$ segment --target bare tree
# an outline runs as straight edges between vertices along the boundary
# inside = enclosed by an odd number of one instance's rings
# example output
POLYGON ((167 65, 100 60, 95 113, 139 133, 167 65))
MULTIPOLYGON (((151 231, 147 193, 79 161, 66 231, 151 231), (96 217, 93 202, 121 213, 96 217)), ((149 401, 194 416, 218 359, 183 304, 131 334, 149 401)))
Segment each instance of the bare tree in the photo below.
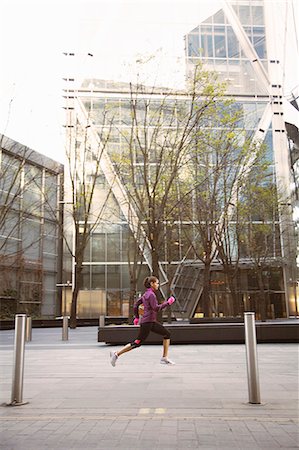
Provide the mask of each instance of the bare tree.
POLYGON ((82 276, 84 257, 91 236, 101 222, 110 222, 113 218, 113 211, 116 203, 113 198, 112 186, 103 185, 104 177, 101 166, 101 160, 108 144, 114 118, 109 117, 109 112, 105 109, 102 119, 101 128, 98 132, 98 139, 96 143, 90 126, 91 119, 88 115, 86 123, 77 123, 71 130, 69 138, 69 146, 66 150, 66 160, 65 201, 65 219, 63 235, 66 247, 74 263, 72 269, 73 273, 72 300, 71 304, 70 327, 75 329, 76 325, 78 295, 82 285, 82 276))

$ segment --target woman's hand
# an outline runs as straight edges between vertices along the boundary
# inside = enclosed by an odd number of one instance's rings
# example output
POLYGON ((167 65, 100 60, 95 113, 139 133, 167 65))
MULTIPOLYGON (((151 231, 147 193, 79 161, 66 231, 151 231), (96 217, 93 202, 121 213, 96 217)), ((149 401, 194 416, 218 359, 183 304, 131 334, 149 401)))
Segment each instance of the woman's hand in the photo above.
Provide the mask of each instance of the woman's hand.
POLYGON ((171 305, 175 302, 175 298, 172 296, 170 297, 169 298, 167 301, 169 305, 171 305))
POLYGON ((133 322, 136 327, 139 323, 139 318, 134 318, 134 321, 133 322))

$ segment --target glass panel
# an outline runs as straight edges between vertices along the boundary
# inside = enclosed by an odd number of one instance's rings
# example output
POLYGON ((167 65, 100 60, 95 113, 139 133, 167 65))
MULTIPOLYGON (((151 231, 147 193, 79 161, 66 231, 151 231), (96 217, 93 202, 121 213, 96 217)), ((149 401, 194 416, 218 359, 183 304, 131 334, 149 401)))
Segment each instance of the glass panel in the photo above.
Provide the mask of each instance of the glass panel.
POLYGON ((121 286, 120 281, 120 266, 118 265, 111 265, 107 266, 107 289, 120 289, 121 286))
POLYGON ((261 6, 252 6, 252 21, 254 25, 263 25, 264 23, 263 11, 263 7, 261 6))
POLYGON ((241 24, 249 24, 251 23, 250 18, 250 9, 249 5, 239 5, 239 18, 241 22, 241 24))
POLYGON ((129 268, 127 264, 121 266, 121 275, 122 289, 129 289, 130 287, 130 281, 129 268))
POLYGON ((121 256, 120 253, 120 230, 116 231, 118 232, 112 233, 108 233, 107 236, 107 260, 108 262, 115 261, 120 261, 121 256))
POLYGON ((92 275, 91 288, 94 289, 105 289, 105 267, 104 265, 102 266, 91 266, 92 275))
POLYGON ((205 57, 212 57, 214 56, 213 51, 213 42, 212 35, 203 35, 202 38, 202 43, 203 53, 205 57))
POLYGON ((22 225, 22 243, 24 255, 27 258, 33 260, 38 260, 40 257, 40 222, 35 221, 31 220, 25 220, 22 225))
POLYGON ((132 113, 130 104, 128 104, 128 101, 122 101, 121 104, 121 123, 126 125, 130 125, 132 120, 132 113))
POLYGON ((122 312, 120 295, 119 291, 107 291, 107 309, 108 307, 107 315, 110 316, 120 316, 122 312))
POLYGON ((82 272, 81 276, 82 278, 82 289, 87 290, 89 290, 91 286, 90 285, 90 266, 84 266, 82 272))
POLYGON ((239 43, 233 30, 231 26, 227 27, 227 39, 228 53, 228 57, 231 58, 239 58, 239 43))
POLYGON ((260 35, 258 36, 254 36, 253 39, 253 44, 255 49, 257 53, 260 58, 265 59, 266 57, 265 40, 265 36, 260 35))
POLYGON ((188 37, 188 56, 200 56, 200 50, 199 39, 199 35, 197 34, 189 34, 188 37))
POLYGON ((214 36, 215 48, 215 57, 226 57, 226 53, 225 38, 224 34, 222 35, 216 35, 214 36))
POLYGON ((132 233, 129 229, 127 225, 123 225, 125 226, 122 226, 122 240, 121 257, 121 261, 128 261, 126 260, 134 261, 137 248, 136 245, 135 240, 132 233))
POLYGON ((105 246, 106 238, 105 233, 97 233, 92 235, 92 262, 103 262, 106 260, 105 253, 105 246))
POLYGON ((218 23, 222 24, 225 23, 224 15, 223 10, 221 10, 217 12, 213 17, 213 19, 214 23, 218 23))

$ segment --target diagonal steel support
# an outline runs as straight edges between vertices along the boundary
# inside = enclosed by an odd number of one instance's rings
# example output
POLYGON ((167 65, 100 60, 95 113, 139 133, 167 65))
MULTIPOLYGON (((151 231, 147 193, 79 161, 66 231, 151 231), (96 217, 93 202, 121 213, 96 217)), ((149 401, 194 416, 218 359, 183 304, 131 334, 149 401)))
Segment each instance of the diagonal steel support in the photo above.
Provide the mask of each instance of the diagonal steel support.
POLYGON ((259 80, 264 86, 267 92, 269 93, 270 85, 270 81, 267 73, 260 59, 250 41, 238 17, 229 1, 223 0, 222 3, 223 10, 226 16, 236 35, 244 53, 250 62, 259 80))

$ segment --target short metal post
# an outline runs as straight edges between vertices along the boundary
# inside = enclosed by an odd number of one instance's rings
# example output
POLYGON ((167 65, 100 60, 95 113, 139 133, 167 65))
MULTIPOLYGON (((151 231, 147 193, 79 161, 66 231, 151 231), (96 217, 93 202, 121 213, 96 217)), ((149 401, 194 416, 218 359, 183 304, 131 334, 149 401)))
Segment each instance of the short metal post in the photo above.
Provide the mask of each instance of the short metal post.
POLYGON ((256 340, 255 317, 255 312, 248 312, 244 313, 245 335, 246 355, 247 369, 248 383, 249 399, 249 403, 256 404, 261 404, 260 397, 259 376, 258 372, 257 351, 256 340))
POLYGON ((28 342, 32 340, 32 318, 28 316, 27 315, 26 322, 26 342, 28 342))
POLYGON ((29 403, 27 402, 23 402, 23 385, 24 365, 25 343, 26 321, 26 314, 20 314, 15 316, 15 328, 14 349, 14 353, 13 376, 12 384, 11 403, 7 406, 19 406, 29 403))
POLYGON ((63 323, 62 336, 62 340, 64 341, 68 340, 68 316, 63 316, 63 323))
POLYGON ((105 317, 104 315, 100 315, 99 318, 99 327, 104 327, 105 325, 105 317))

